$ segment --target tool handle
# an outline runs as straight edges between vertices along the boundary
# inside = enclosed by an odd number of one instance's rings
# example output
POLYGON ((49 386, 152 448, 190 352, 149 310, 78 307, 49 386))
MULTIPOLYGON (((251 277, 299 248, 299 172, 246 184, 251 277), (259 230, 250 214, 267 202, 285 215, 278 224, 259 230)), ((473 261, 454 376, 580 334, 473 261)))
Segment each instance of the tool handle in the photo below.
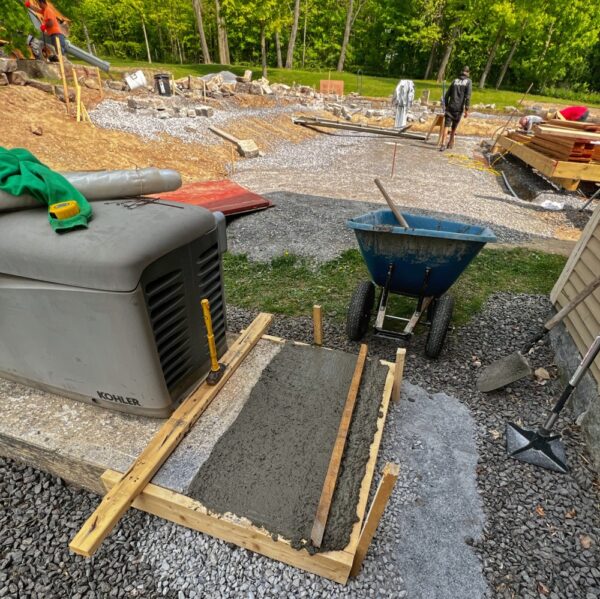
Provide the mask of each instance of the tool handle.
POLYGON ((210 307, 208 299, 202 299, 201 302, 207 335, 211 365, 211 371, 215 372, 219 370, 219 366, 216 347, 212 325, 212 320, 210 311, 210 307))
POLYGON ((600 286, 600 277, 588 285, 562 308, 559 312, 545 323, 544 328, 549 331, 565 318, 568 314, 600 286))
POLYGON ((568 383, 575 388, 580 380, 600 351, 600 335, 598 335, 586 353, 577 369, 568 383))
POLYGON ((569 382, 563 391, 560 397, 552 409, 548 418, 544 425, 539 429, 539 433, 544 436, 548 436, 556 421, 559 414, 565 406, 571 395, 585 373, 600 351, 600 336, 599 334, 589 348, 569 382))
POLYGON ((401 226, 405 228, 409 228, 408 223, 393 202, 391 198, 385 189, 382 183, 379 178, 375 178, 374 182, 377 186, 381 192, 391 210, 401 226))

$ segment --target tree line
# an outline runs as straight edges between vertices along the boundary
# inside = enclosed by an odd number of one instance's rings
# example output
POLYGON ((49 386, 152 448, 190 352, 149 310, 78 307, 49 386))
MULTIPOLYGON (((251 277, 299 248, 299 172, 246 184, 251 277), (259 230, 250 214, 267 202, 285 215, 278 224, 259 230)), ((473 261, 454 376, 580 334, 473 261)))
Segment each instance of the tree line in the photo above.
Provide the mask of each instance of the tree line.
MULTIPOLYGON (((554 86, 600 91, 600 0, 571 0, 568 6, 557 0, 152 0, 56 0, 56 6, 73 20, 71 34, 73 41, 99 54, 159 62, 239 64, 260 64, 282 68, 348 70, 380 75, 442 80, 452 78, 463 63, 470 66, 475 86, 524 89, 532 82, 536 91, 554 86)), ((18 10, 18 0, 0 0, 0 10, 4 4, 18 10)))

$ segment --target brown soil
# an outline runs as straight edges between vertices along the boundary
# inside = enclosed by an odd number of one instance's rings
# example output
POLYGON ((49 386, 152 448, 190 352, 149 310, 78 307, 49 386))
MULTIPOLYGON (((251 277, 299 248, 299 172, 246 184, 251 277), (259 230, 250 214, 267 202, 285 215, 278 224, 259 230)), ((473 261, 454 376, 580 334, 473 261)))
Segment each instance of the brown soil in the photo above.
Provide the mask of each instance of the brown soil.
MULTIPOLYGON (((239 158, 229 143, 206 146, 199 144, 187 143, 167 135, 162 136, 160 141, 144 140, 131 133, 94 128, 86 123, 77 123, 75 118, 67 116, 65 106, 53 96, 31 87, 8 86, 0 89, 0 102, 9 125, 3 128, 2 143, 5 147, 24 147, 53 169, 61 171, 117 169, 154 166, 179 170, 185 181, 221 178, 227 176, 227 165, 239 158), (41 127, 43 135, 36 135, 31 132, 41 127)), ((227 129, 240 138, 253 138, 261 150, 268 150, 281 141, 297 142, 316 134, 310 130, 293 125, 289 115, 282 115, 268 122, 256 119, 234 122, 227 129)), ((236 97, 235 101, 242 105, 255 107, 269 105, 264 98, 245 97, 241 100, 236 97)), ((99 93, 84 89, 84 102, 90 110, 99 100, 99 93)))

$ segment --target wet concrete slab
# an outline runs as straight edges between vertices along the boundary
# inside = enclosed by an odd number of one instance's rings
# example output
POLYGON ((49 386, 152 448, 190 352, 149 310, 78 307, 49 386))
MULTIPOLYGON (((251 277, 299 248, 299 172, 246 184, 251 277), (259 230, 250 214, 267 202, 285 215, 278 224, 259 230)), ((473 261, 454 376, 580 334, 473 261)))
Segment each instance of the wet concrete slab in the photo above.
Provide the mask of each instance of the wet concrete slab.
MULTIPOLYGON (((209 458, 201 467, 188 493, 216 513, 232 513, 290 541, 294 547, 306 546, 314 521, 330 458, 356 362, 356 356, 341 351, 286 344, 263 371, 249 398, 233 424, 216 444, 209 458)), ((349 541, 356 515, 359 493, 375 430, 388 368, 379 364, 377 360, 369 360, 365 368, 333 502, 322 546, 323 550, 343 549, 349 541)))

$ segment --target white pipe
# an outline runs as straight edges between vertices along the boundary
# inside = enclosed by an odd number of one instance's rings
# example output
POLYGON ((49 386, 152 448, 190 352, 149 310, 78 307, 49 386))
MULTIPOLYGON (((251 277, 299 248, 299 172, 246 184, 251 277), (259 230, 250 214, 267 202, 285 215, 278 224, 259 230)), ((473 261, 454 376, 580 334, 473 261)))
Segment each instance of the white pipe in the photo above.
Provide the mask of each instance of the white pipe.
MULTIPOLYGON (((176 190, 182 185, 181 175, 176 171, 171 169, 145 168, 146 169, 63 173, 64 177, 90 202, 133 197, 176 190)), ((41 203, 27 193, 17 197, 0 190, 0 213, 15 210, 39 207, 41 203)), ((70 198, 56 198, 56 202, 69 199, 70 198)))

